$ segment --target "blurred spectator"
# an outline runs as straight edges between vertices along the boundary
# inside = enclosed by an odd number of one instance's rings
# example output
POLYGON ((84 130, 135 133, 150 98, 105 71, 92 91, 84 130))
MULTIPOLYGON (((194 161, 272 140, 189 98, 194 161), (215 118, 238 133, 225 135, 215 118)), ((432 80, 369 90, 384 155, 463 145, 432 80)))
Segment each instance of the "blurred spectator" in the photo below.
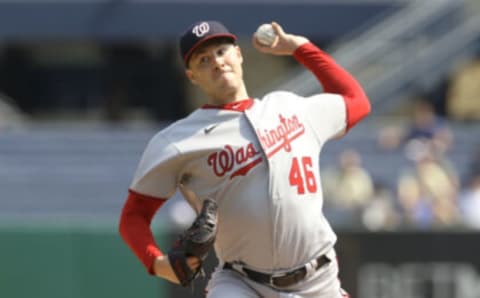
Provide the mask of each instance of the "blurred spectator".
POLYGON ((445 122, 439 117, 435 114, 433 105, 429 101, 425 99, 417 99, 414 104, 413 117, 413 122, 408 131, 405 137, 405 142, 414 139, 434 139, 436 135, 446 128, 445 122))
POLYGON ((453 165, 447 157, 442 151, 438 151, 433 140, 429 142, 411 142, 405 151, 408 158, 414 161, 416 169, 416 175, 425 191, 432 197, 439 198, 443 196, 454 197, 459 186, 459 180, 458 175, 453 165))
POLYGON ((446 100, 447 112, 448 116, 452 118, 452 119, 465 121, 480 120, 480 51, 474 60, 460 68, 453 74, 447 90, 446 100))
POLYGON ((414 163, 413 168, 401 176, 397 187, 397 193, 402 212, 404 213, 404 219, 407 224, 419 225, 421 227, 449 227, 458 224, 458 213, 456 200, 459 186, 457 175, 445 156, 435 151, 435 146, 431 140, 430 142, 417 142, 417 146, 407 149, 408 156, 414 163))
POLYGON ((357 151, 351 149, 341 152, 338 159, 338 163, 335 168, 326 169, 322 176, 322 181, 325 197, 325 212, 330 214, 333 222, 340 223, 352 223, 356 224, 361 221, 360 217, 363 209, 372 199, 374 192, 372 179, 367 171, 363 168, 361 157, 357 151))
POLYGON ((351 208, 363 207, 369 202, 373 195, 373 182, 368 172, 362 167, 362 159, 358 152, 352 149, 342 151, 339 156, 338 167, 334 169, 327 169, 325 174, 323 176, 326 195, 330 199, 334 200, 332 203, 342 207, 351 208))
POLYGON ((451 146, 453 142, 453 135, 446 122, 440 117, 435 114, 433 105, 424 98, 416 100, 413 109, 412 122, 406 127, 387 127, 381 130, 379 134, 379 145, 384 149, 390 150, 399 149, 406 145, 411 141, 417 140, 426 141, 432 140, 436 150, 443 152, 446 152, 451 146))
POLYGON ((467 176, 465 180, 467 181, 471 181, 474 177, 479 176, 480 176, 480 145, 479 143, 476 147, 476 149, 473 154, 472 160, 471 160, 469 168, 467 170, 467 176))
POLYGON ((460 197, 459 202, 462 219, 465 225, 472 228, 476 229, 480 229, 480 175, 471 178, 470 182, 464 192, 460 197))
POLYGON ((393 230, 398 227, 400 218, 396 209, 394 195, 385 185, 377 184, 374 189, 374 194, 371 200, 365 208, 362 214, 362 223, 367 229, 372 231, 385 230, 393 230))
POLYGON ((432 212, 431 201, 422 194, 421 188, 415 176, 411 175, 402 175, 398 181, 397 190, 397 196, 400 207, 400 210, 402 222, 402 227, 421 228, 425 229, 431 226, 433 217, 432 212))

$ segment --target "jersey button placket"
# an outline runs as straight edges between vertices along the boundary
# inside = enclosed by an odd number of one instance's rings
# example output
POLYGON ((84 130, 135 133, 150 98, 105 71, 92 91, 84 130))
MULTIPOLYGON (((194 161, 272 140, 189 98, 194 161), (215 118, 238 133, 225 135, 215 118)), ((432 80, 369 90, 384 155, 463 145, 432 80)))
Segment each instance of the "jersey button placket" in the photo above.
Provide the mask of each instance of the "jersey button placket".
POLYGON ((245 110, 245 115, 252 129, 252 131, 262 151, 263 157, 267 164, 269 180, 268 191, 269 189, 269 194, 273 201, 277 201, 279 197, 277 194, 276 188, 275 177, 273 176, 275 164, 274 160, 272 158, 268 158, 268 153, 267 148, 265 148, 258 135, 256 130, 260 130, 263 128, 256 125, 254 121, 255 117, 251 114, 249 110, 245 110))
POLYGON ((272 158, 268 159, 266 160, 268 160, 269 170, 269 178, 270 180, 269 191, 273 201, 278 201, 280 198, 279 192, 278 190, 276 178, 278 178, 272 173, 275 173, 275 167, 278 166, 278 162, 277 162, 272 158))

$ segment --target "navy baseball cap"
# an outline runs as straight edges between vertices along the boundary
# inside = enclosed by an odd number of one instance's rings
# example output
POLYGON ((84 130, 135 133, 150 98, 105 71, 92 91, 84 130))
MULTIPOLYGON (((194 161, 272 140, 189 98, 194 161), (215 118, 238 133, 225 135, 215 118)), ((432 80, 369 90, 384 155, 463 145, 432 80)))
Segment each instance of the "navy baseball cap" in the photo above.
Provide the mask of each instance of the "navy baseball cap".
POLYGON ((217 38, 226 38, 231 39, 233 43, 238 39, 234 34, 230 33, 228 29, 221 23, 217 21, 199 21, 189 26, 187 30, 183 33, 180 39, 180 49, 181 55, 186 66, 190 58, 195 49, 205 42, 217 38))

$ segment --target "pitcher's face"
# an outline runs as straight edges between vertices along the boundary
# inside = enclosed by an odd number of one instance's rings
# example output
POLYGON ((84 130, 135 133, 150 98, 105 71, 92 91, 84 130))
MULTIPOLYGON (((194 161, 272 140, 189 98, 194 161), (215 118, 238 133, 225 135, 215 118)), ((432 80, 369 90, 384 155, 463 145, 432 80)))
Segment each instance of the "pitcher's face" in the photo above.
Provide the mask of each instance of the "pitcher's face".
POLYGON ((243 59, 239 46, 229 43, 223 42, 209 44, 196 50, 191 56, 186 73, 191 82, 201 88, 208 96, 218 100, 227 102, 231 99, 232 94, 236 94, 238 90, 243 84, 243 71, 242 67, 243 59))

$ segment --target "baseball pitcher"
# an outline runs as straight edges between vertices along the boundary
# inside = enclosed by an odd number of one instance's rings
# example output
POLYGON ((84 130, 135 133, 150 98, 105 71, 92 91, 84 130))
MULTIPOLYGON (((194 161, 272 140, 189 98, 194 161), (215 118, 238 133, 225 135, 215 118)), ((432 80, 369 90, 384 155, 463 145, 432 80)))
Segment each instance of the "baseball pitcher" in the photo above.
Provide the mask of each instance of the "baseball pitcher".
POLYGON ((150 274, 187 286, 202 272, 202 264, 211 246, 220 261, 207 286, 207 298, 273 297, 337 298, 349 296, 342 290, 338 277, 338 267, 334 247, 336 236, 322 213, 323 196, 320 182, 319 155, 326 142, 343 134, 371 112, 368 99, 359 83, 328 55, 302 36, 286 33, 279 24, 274 22, 255 33, 252 39, 253 47, 265 54, 291 56, 314 74, 323 88, 323 93, 305 97, 286 91, 274 91, 261 98, 251 98, 244 83, 242 65, 244 61, 241 50, 236 43, 237 37, 218 21, 201 21, 193 24, 185 31, 180 40, 180 52, 185 65, 185 72, 190 82, 202 90, 206 97, 206 104, 157 133, 147 145, 133 178, 120 220, 120 234, 150 274), (179 188, 198 214, 197 220, 171 246, 160 249, 155 243, 150 227, 151 221, 156 212, 179 188))

